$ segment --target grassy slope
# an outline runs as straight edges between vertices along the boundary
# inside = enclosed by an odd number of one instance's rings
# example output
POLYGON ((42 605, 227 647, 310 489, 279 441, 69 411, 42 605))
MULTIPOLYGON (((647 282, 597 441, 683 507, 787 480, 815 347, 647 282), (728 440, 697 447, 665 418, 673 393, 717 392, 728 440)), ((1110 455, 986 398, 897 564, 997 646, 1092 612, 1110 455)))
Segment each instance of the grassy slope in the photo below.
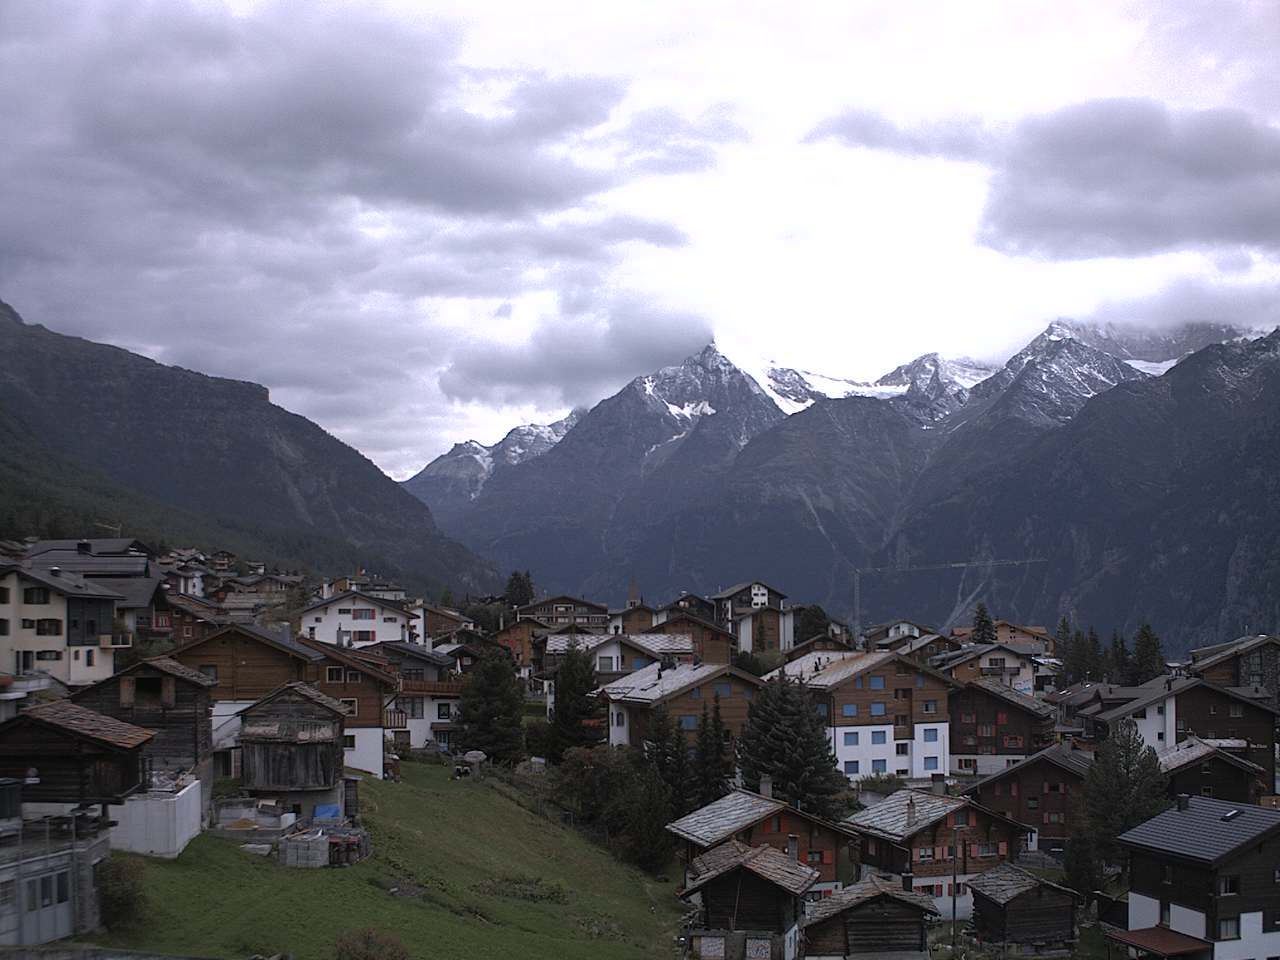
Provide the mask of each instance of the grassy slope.
POLYGON ((362 806, 376 846, 373 858, 344 869, 292 870, 240 851, 235 844, 201 835, 176 862, 147 861, 148 919, 139 931, 101 941, 108 945, 218 957, 241 957, 285 951, 302 960, 333 957, 333 943, 339 932, 369 925, 400 936, 416 958, 503 960, 509 957, 598 960, 668 956, 679 910, 672 883, 660 884, 617 861, 579 836, 520 807, 491 784, 449 780, 443 767, 405 764, 405 783, 362 782, 362 806), (535 877, 568 890, 567 903, 534 902, 482 892, 476 886, 511 876, 535 877), (415 887, 408 896, 388 893, 386 888, 409 881, 415 887))

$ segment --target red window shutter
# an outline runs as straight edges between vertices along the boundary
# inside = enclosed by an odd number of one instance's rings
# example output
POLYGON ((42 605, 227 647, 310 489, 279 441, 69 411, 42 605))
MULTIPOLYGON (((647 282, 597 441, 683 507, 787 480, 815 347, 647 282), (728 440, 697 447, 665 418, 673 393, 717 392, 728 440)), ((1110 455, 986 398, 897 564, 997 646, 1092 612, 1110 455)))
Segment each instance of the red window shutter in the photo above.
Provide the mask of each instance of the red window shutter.
POLYGON ((834 862, 834 852, 828 849, 822 851, 822 863, 830 865, 834 862))
POLYGON ((970 856, 975 858, 979 857, 979 845, 976 843, 972 843, 970 846, 970 856))
POLYGON ((935 861, 940 861, 944 859, 945 855, 944 847, 940 846, 934 846, 934 857, 935 861))
POLYGON ((1042 792, 1045 794, 1049 793, 1049 785, 1048 781, 1043 781, 1043 788, 1042 792))
POLYGON ((1043 816, 1043 823, 1047 824, 1051 823, 1050 815, 1047 811, 1043 816))
POLYGON ((1018 783, 1015 781, 1010 784, 1010 797, 1018 797, 1018 783))

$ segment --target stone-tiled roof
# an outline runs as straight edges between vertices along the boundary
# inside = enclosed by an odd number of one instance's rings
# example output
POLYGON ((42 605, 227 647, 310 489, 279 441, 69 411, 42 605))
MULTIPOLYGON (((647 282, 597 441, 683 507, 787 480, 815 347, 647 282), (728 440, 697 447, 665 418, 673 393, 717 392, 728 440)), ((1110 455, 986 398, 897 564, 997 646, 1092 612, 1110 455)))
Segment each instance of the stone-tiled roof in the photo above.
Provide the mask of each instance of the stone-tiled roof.
POLYGON ((121 749, 130 749, 142 746, 155 736, 155 732, 97 712, 65 699, 52 701, 32 707, 14 719, 29 718, 59 728, 75 735, 121 749))
POLYGON ((965 794, 975 794, 984 786, 998 781, 1018 771, 1025 766, 1044 760, 1057 766, 1065 771, 1081 778, 1085 778, 1094 759, 1093 753, 1087 750, 1075 749, 1063 744, 1054 744, 1039 751, 1014 764, 989 775, 966 789, 965 794))
POLYGON ((811 687, 817 689, 831 689, 867 670, 895 661, 898 655, 891 651, 851 652, 828 651, 813 651, 785 664, 768 674, 765 679, 772 679, 783 672, 791 680, 802 680, 811 687))
POLYGON ((882 801, 847 818, 843 823, 858 830, 867 831, 896 841, 910 837, 920 830, 944 818, 953 811, 969 806, 971 802, 964 798, 947 796, 908 788, 896 791, 882 801))
POLYGON ((972 878, 968 883, 972 889, 998 904, 1006 903, 1023 893, 1043 885, 1069 894, 1075 898, 1075 893, 1067 888, 1036 876, 1006 861, 972 878))
POLYGON ((1280 637, 1265 635, 1244 636, 1229 642, 1191 651, 1192 657, 1191 669, 1197 672, 1242 653, 1247 652, 1269 642, 1280 643, 1280 637))
POLYGON ((904 890, 900 881, 874 875, 837 891, 831 895, 811 905, 804 921, 804 927, 825 920, 842 912, 882 896, 887 896, 918 909, 923 913, 939 914, 932 895, 904 890))
POLYGON ((656 704, 688 688, 713 681, 728 674, 758 685, 761 681, 744 672, 723 664, 704 663, 700 664, 684 663, 668 668, 655 663, 601 687, 598 692, 608 700, 651 705, 656 704))
POLYGON ((1216 756, 1231 764, 1247 770, 1260 776, 1265 774, 1264 769, 1256 764, 1226 752, 1214 744, 1201 739, 1193 735, 1157 754, 1162 770, 1167 773, 1179 770, 1191 764, 1216 756))
POLYGON ((1043 719, 1056 715, 1056 708, 1043 700, 1016 690, 993 677, 983 677, 970 682, 970 686, 979 688, 1003 700, 1010 705, 1043 719))
POLYGON ((762 820, 786 808, 786 803, 747 791, 737 790, 667 825, 666 829, 676 835, 704 847, 711 847, 762 820))
POLYGON ((282 685, 257 701, 241 710, 240 714, 246 714, 286 693, 292 693, 303 697, 341 716, 346 716, 350 712, 348 706, 336 699, 328 696, 313 686, 301 681, 290 681, 282 685))
POLYGON ((205 687, 216 687, 217 681, 196 670, 168 657, 154 657, 142 661, 120 672, 124 674, 144 666, 149 666, 182 680, 205 687))
POLYGON ((1280 831, 1280 810, 1229 802, 1201 796, 1186 797, 1187 809, 1183 810, 1175 806, 1117 837, 1117 842, 1130 849, 1170 855, 1213 865, 1218 864, 1240 849, 1256 843, 1266 836, 1280 831))
POLYGON ((819 871, 800 863, 781 851, 767 845, 752 847, 738 841, 730 841, 713 848, 693 860, 691 867, 692 877, 682 892, 684 897, 700 888, 712 879, 741 867, 794 895, 803 895, 820 877, 819 871))

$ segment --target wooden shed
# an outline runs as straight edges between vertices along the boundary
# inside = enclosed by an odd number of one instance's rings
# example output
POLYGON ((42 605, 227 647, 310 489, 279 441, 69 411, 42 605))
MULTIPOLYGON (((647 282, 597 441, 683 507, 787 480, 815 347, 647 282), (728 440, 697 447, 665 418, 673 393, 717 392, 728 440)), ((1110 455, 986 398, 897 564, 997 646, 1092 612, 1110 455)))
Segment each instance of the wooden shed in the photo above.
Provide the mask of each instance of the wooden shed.
POLYGON ((198 768, 212 753, 211 690, 215 683, 213 679, 170 658, 159 657, 141 661, 116 674, 72 695, 73 702, 102 714, 155 731, 156 736, 143 749, 152 771, 179 772, 198 768))
POLYGON ((98 804, 118 804, 144 786, 144 748, 155 736, 154 732, 94 711, 65 699, 35 706, 0 725, 0 776, 23 780, 23 802, 98 804))
POLYGON ((342 791, 344 720, 347 714, 347 706, 304 683, 291 681, 240 712, 241 728, 242 778, 245 789, 254 793, 288 793, 310 791, 342 791))
POLYGON ((804 924, 805 956, 811 960, 839 960, 854 956, 907 958, 928 956, 927 922, 938 913, 932 895, 905 890, 901 881, 873 876, 842 889, 812 905, 804 924))
POLYGON ((804 896, 819 878, 819 872, 768 845, 752 847, 734 840, 713 848, 695 859, 691 867, 692 877, 679 896, 700 906, 698 917, 686 930, 695 956, 742 960, 747 957, 774 960, 797 955, 804 896))
POLYGON ((1034 946, 1037 953, 1069 949, 1076 939, 1076 922, 1077 894, 1070 889, 1036 876, 1010 863, 1004 863, 973 878, 969 881, 974 901, 973 922, 978 939, 984 942, 1034 946))

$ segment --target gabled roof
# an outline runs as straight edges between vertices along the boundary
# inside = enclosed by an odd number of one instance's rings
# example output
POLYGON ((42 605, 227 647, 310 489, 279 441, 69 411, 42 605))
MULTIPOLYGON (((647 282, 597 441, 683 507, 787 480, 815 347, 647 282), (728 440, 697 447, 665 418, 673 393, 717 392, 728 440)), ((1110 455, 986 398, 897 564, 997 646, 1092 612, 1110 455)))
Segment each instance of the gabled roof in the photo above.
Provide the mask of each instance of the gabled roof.
POLYGON ((1037 876, 1008 862, 1004 862, 974 877, 968 881, 970 887, 978 893, 999 904, 1007 903, 1023 893, 1044 886, 1057 890, 1074 898, 1079 896, 1075 891, 1037 876))
POLYGON ((180 680, 198 685, 206 688, 216 686, 217 681, 166 656, 161 656, 141 660, 116 673, 114 677, 124 676, 146 667, 150 667, 172 676, 180 680))
POLYGON ((784 599, 788 596, 781 591, 760 580, 751 580, 736 584, 717 593, 710 595, 709 599, 714 600, 720 600, 729 599, 744 590, 746 590, 757 584, 764 587, 772 593, 777 594, 780 598, 784 599))
POLYGON ((845 887, 810 905, 803 923, 805 927, 826 920, 843 912, 881 897, 888 897, 919 910, 924 914, 939 914, 932 894, 903 890, 901 882, 875 875, 845 887))
POLYGON ((74 573, 65 571, 55 574, 48 569, 39 567, 33 567, 25 563, 0 563, 0 577, 13 573, 20 578, 50 589, 66 597, 119 600, 122 596, 114 590, 92 582, 74 573))
POLYGON ((1054 744, 1039 751, 1014 764, 989 775, 966 788, 963 792, 967 795, 975 794, 983 787, 997 782, 1034 763, 1042 761, 1050 763, 1068 773, 1082 779, 1086 776, 1094 760, 1092 751, 1072 748, 1063 744, 1054 744))
POLYGON ((1193 659, 1188 668, 1194 672, 1198 672, 1239 655, 1268 644, 1280 645, 1280 636, 1258 635, 1239 638, 1228 643, 1191 651, 1193 659))
POLYGON ((385 641, 372 645, 376 649, 386 649, 440 667, 452 667, 455 663, 454 659, 446 654, 433 649, 428 649, 424 645, 400 641, 385 641))
POLYGON ((913 661, 889 649, 861 652, 815 651, 787 662, 765 676, 765 680, 771 680, 782 673, 790 680, 802 680, 813 689, 830 690, 845 683, 869 670, 897 663, 905 664, 912 673, 924 673, 951 687, 957 686, 957 682, 933 669, 913 661))
POLYGON ((239 715, 243 715, 288 694, 300 696, 322 707, 339 716, 347 716, 350 711, 346 705, 302 681, 290 681, 278 687, 271 692, 238 712, 239 715))
POLYGON ((210 633, 205 637, 180 646, 170 652, 170 656, 181 654, 233 632, 237 632, 251 639, 264 644, 296 658, 313 663, 323 659, 323 654, 296 640, 286 631, 274 632, 250 623, 231 623, 210 633))
POLYGON ((124 577, 101 579, 90 576, 85 578, 86 582, 106 591, 116 593, 120 598, 116 603, 117 610, 142 609, 151 606, 158 592, 164 597, 162 587, 163 577, 158 574, 148 577, 124 577))
POLYGON ((1233 855, 1280 832, 1280 810, 1224 801, 1201 796, 1184 797, 1188 809, 1171 808, 1119 836, 1116 842, 1131 850, 1168 856, 1214 866, 1231 859, 1233 855))
POLYGON ((1055 716, 1057 712, 1056 708, 1045 701, 1018 691, 993 677, 982 677, 969 682, 965 685, 984 691, 1014 707, 1039 718, 1044 719, 1055 716))
POLYGON ((867 832, 895 843, 900 843, 959 809, 972 808, 993 818, 1013 825, 1028 833, 1031 828, 978 804, 966 796, 956 797, 936 794, 926 791, 905 788, 897 791, 884 800, 845 819, 843 825, 860 832, 867 832))
POLYGON ((711 849, 693 860, 690 869, 693 876, 681 892, 682 898, 699 889, 708 882, 735 869, 742 868, 793 895, 800 896, 809 890, 820 876, 819 871, 798 862, 779 850, 767 845, 751 847, 738 841, 730 841, 711 849))
POLYGON ((589 651, 613 641, 617 641, 652 657, 659 658, 665 654, 693 654, 693 644, 691 638, 686 635, 657 634, 600 634, 578 635, 555 634, 548 637, 545 644, 545 653, 554 655, 567 653, 570 647, 575 644, 584 651, 589 651))
POLYGON ((654 663, 597 689, 597 694, 610 701, 652 706, 665 701, 693 687, 708 683, 728 674, 757 687, 763 686, 763 680, 730 665, 705 663, 700 664, 682 663, 672 667, 664 667, 659 663, 654 663))
POLYGON ((1265 770, 1260 766, 1226 751, 1214 744, 1191 735, 1184 740, 1158 753, 1161 769, 1168 774, 1182 769, 1191 764, 1214 758, 1220 759, 1247 772, 1260 777, 1265 776, 1265 770))
POLYGON ((1004 650, 1018 657, 1030 660, 1036 653, 1012 643, 1000 642, 981 644, 971 644, 964 646, 959 649, 940 654, 931 659, 931 665, 940 670, 947 670, 980 656, 998 650, 1004 650))
POLYGON ((401 602, 385 599, 367 594, 357 590, 350 590, 312 604, 301 611, 301 615, 342 602, 347 602, 355 599, 399 613, 410 619, 417 619, 418 615, 409 611, 401 602))
POLYGON ((896 652, 907 655, 938 641, 942 641, 944 645, 949 646, 958 642, 957 640, 934 633, 926 633, 916 637, 909 637, 899 646, 895 648, 896 652))
POLYGON ((666 829, 677 836, 703 847, 711 847, 730 838, 735 834, 787 808, 787 804, 780 800, 768 798, 750 791, 738 789, 725 796, 666 825, 666 829))
POLYGON ((574 605, 584 605, 604 614, 608 613, 608 604, 603 604, 577 597, 566 595, 557 595, 536 600, 517 609, 517 613, 522 613, 536 609, 547 604, 558 603, 570 603, 574 605))
POLYGON ((59 699, 34 706, 6 722, 6 726, 17 722, 32 721, 52 727, 76 737, 117 749, 133 749, 141 746, 156 737, 155 732, 97 712, 66 699, 59 699))
POLYGON ((1142 692, 1134 699, 1097 713, 1095 719, 1110 724, 1130 716, 1135 712, 1196 687, 1205 687, 1219 692, 1227 697, 1274 714, 1280 712, 1268 704, 1225 687, 1217 686, 1197 677, 1186 677, 1176 678, 1158 677, 1137 688, 1142 692))
POLYGON ((734 634, 718 625, 697 615, 687 608, 677 608, 671 610, 667 618, 659 624, 654 624, 655 628, 663 624, 677 622, 681 620, 687 620, 702 628, 711 630, 732 639, 734 634))
POLYGON ((323 656, 362 672, 376 681, 388 686, 399 687, 399 677, 392 672, 389 664, 383 658, 366 654, 353 648, 343 648, 325 642, 304 637, 300 637, 298 642, 323 656))
POLYGON ((37 540, 26 547, 26 556, 32 557, 55 551, 65 551, 78 552, 81 544, 87 545, 87 555, 98 556, 125 555, 133 550, 150 556, 150 550, 142 541, 131 538, 112 538, 60 539, 37 540))

